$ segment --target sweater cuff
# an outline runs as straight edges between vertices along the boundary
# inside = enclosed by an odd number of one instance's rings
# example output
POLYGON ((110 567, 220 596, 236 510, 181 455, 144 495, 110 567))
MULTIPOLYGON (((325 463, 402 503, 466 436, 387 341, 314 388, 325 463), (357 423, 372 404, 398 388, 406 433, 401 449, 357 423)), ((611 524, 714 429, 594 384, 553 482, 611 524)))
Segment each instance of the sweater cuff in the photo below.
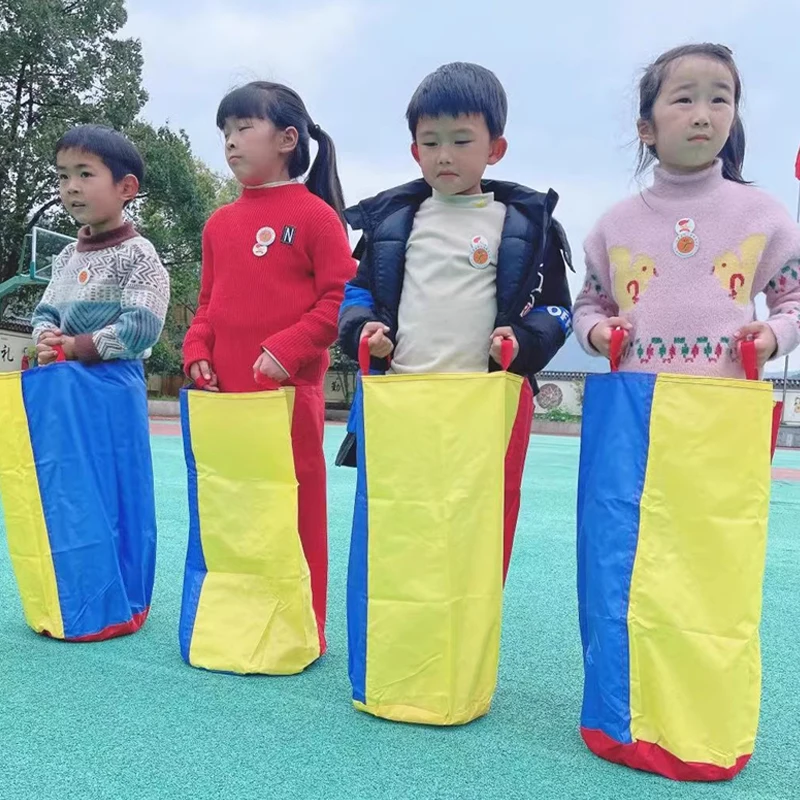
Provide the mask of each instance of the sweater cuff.
POLYGON ((190 366, 198 361, 205 360, 212 366, 212 357, 209 349, 201 340, 188 343, 184 342, 183 351, 184 373, 188 376, 190 366))
POLYGON ((777 348, 770 360, 776 359, 787 355, 793 351, 800 343, 800 329, 797 321, 793 318, 786 316, 780 316, 766 321, 773 332, 777 341, 777 348))
POLYGON ((298 340, 296 332, 288 329, 269 337, 261 343, 262 350, 267 350, 274 359, 287 373, 290 378, 296 375, 304 360, 308 360, 307 350, 304 351, 303 343, 298 340))
POLYGON ((94 342, 93 334, 79 334, 74 337, 74 350, 77 361, 88 364, 95 363, 103 360, 94 342))
POLYGON ((290 375, 287 369, 275 355, 274 353, 270 352, 267 348, 262 346, 262 350, 265 354, 269 355, 276 364, 283 370, 287 377, 287 380, 290 375))

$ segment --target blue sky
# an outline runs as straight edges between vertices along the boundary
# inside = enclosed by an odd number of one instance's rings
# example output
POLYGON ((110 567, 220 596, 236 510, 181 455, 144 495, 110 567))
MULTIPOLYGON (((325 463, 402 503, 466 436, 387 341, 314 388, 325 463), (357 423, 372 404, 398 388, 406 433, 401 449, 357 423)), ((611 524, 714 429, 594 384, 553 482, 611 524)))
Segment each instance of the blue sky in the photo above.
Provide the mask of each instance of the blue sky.
MULTIPOLYGON (((645 3, 640 0, 562 0, 546 3, 530 0, 403 2, 395 0, 296 0, 292 3, 251 0, 128 0, 129 21, 123 33, 141 39, 145 61, 144 82, 151 98, 143 113, 150 122, 187 130, 196 153, 219 172, 227 170, 214 120, 217 103, 229 88, 257 77, 288 83, 300 93, 313 117, 336 141, 346 199, 349 203, 419 175, 410 153, 404 110, 419 81, 443 62, 471 60, 493 69, 509 93, 508 156, 486 176, 521 182, 539 189, 553 188, 562 196, 556 213, 568 231, 578 274, 570 281, 577 292, 583 279, 582 242, 596 218, 611 204, 634 190, 636 82, 644 66, 665 49, 690 41, 718 41, 732 47, 745 84, 743 115, 749 141, 744 174, 785 203, 794 217, 799 190, 792 168, 800 141, 800 4, 795 0, 698 0, 682 3, 645 3)), ((564 369, 603 368, 597 360, 584 358, 573 340, 552 366, 564 369)), ((794 354, 790 368, 800 370, 800 353, 794 354)))

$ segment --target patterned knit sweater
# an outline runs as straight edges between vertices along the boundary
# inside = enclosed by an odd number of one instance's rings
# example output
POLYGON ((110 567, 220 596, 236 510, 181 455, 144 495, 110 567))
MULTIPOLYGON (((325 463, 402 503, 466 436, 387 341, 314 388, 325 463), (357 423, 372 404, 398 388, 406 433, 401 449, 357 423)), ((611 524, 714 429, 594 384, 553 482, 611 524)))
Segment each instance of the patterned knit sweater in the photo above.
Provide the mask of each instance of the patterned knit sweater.
POLYGON ((744 377, 733 335, 740 327, 755 320, 754 298, 762 291, 766 297, 770 324, 779 345, 774 357, 786 355, 800 343, 800 230, 779 203, 756 188, 723 179, 719 160, 704 172, 676 176, 656 167, 653 186, 615 206, 600 220, 585 242, 587 280, 574 306, 574 330, 586 352, 597 355, 588 339, 592 327, 605 318, 619 315, 631 322, 630 344, 620 368, 631 371, 684 373, 715 377, 744 377))
POLYGON ((289 375, 288 385, 321 387, 329 361, 328 349, 336 340, 338 313, 346 283, 356 271, 344 227, 333 209, 298 181, 245 190, 237 201, 215 211, 204 228, 202 279, 197 311, 183 345, 185 370, 199 360, 208 360, 217 376, 221 392, 251 392, 260 390, 253 377, 253 366, 263 350, 267 350, 289 375))
POLYGON ((129 222, 120 228, 91 237, 88 227, 80 230, 78 242, 67 245, 53 261, 51 279, 32 318, 34 343, 47 330, 60 329, 64 335, 75 337, 76 358, 84 362, 118 359, 138 359, 148 357, 163 328, 170 295, 169 277, 151 243, 139 235, 129 222))

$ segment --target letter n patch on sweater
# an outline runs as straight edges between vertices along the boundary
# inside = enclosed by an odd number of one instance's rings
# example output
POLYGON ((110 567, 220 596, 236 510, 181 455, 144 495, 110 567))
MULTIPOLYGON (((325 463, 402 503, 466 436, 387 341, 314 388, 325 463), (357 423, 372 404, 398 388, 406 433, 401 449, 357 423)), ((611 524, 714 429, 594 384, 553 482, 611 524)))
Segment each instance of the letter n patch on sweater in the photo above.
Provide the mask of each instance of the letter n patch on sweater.
POLYGON ((286 245, 293 245, 295 237, 296 230, 294 226, 285 226, 282 231, 281 242, 286 245))

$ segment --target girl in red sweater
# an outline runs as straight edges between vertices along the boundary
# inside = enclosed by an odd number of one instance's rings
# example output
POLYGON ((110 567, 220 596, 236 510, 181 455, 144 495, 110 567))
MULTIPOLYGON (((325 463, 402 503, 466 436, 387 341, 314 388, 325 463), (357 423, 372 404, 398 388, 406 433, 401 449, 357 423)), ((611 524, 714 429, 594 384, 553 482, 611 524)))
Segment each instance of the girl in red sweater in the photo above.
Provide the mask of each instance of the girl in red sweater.
POLYGON ((215 211, 203 231, 203 260, 199 306, 183 344, 185 370, 191 379, 208 390, 226 392, 263 392, 265 380, 296 387, 292 434, 299 500, 298 527, 310 571, 314 609, 320 636, 321 652, 325 651, 324 628, 326 613, 327 559, 326 470, 323 453, 324 405, 323 381, 329 362, 328 349, 337 337, 337 318, 345 284, 355 273, 343 216, 344 202, 337 170, 334 143, 311 119, 300 97, 284 85, 255 81, 229 93, 220 104, 215 123, 224 134, 227 162, 244 189, 238 200, 215 211), (319 152, 305 181, 300 181, 310 164, 309 138, 316 140, 319 152))

